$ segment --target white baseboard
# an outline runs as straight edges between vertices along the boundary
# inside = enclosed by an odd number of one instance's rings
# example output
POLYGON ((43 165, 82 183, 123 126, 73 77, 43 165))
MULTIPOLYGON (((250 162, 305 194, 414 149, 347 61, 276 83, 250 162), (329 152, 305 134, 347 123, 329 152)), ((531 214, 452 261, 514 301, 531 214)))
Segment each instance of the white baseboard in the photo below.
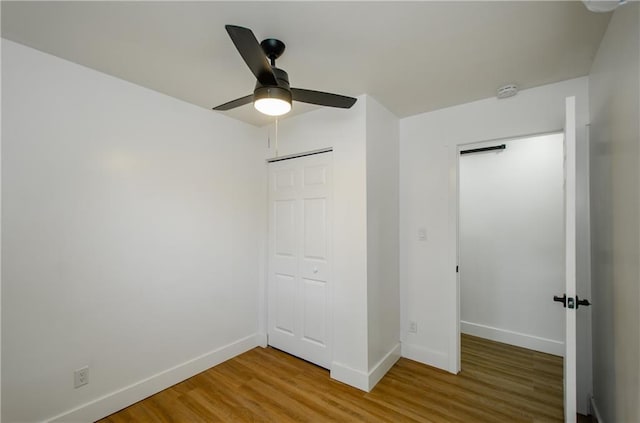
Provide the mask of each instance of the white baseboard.
POLYGON ((401 347, 398 342, 379 362, 377 362, 369 372, 360 371, 340 363, 334 361, 331 365, 330 377, 334 379, 366 392, 370 392, 374 387, 378 383, 397 361, 401 356, 401 347))
POLYGON ((247 351, 259 345, 259 335, 254 334, 243 338, 159 373, 101 397, 49 419, 45 422, 79 422, 96 421, 167 388, 247 351))
POLYGON ((402 356, 409 359, 438 368, 449 371, 449 358, 447 353, 430 349, 424 347, 406 343, 402 343, 402 356))
POLYGON ((460 322, 461 332, 467 334, 480 337, 529 349, 559 356, 564 356, 564 342, 549 339, 521 333, 517 332, 474 323, 463 321, 460 322))
POLYGON ((330 377, 341 382, 364 391, 368 392, 369 382, 367 372, 357 370, 343 364, 334 361, 331 365, 330 373, 330 377))
POLYGON ((257 345, 263 348, 266 348, 268 345, 268 338, 266 333, 259 333, 257 334, 256 335, 256 339, 257 345))
POLYGON ((393 366, 401 357, 401 346, 398 342, 379 362, 375 364, 369 372, 368 377, 368 391, 372 390, 375 386, 393 366))
POLYGON ((600 414, 595 401, 595 398, 592 396, 590 399, 590 404, 591 412, 592 416, 596 418, 597 422, 598 423, 605 423, 600 414))

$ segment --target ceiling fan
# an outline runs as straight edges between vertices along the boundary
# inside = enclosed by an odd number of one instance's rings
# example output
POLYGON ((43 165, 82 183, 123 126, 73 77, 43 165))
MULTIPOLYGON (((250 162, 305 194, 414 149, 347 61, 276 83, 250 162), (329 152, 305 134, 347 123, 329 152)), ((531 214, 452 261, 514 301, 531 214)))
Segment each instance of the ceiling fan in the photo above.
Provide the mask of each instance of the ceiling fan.
POLYGON ((226 25, 225 27, 234 44, 251 71, 257 79, 253 94, 249 95, 227 102, 212 109, 219 111, 226 111, 253 102, 256 109, 265 114, 273 116, 279 116, 288 113, 291 109, 293 100, 317 105, 349 109, 356 102, 356 98, 324 92, 290 87, 287 71, 276 67, 275 60, 283 54, 286 45, 280 40, 269 38, 259 43, 251 30, 240 26, 226 25))

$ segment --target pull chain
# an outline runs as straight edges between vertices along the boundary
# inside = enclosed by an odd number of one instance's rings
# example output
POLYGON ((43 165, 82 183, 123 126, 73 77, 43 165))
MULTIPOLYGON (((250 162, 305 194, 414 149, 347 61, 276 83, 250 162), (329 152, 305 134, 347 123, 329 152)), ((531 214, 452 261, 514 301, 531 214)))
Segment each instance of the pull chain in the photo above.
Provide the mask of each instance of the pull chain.
POLYGON ((275 157, 278 157, 278 119, 276 116, 275 123, 275 157))

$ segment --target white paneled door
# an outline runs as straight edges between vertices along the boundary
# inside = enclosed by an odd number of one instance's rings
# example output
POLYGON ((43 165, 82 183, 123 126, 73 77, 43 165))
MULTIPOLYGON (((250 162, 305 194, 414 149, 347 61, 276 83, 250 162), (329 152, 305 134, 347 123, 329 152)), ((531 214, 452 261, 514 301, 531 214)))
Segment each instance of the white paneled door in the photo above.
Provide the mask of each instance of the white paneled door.
POLYGON ((329 369, 332 355, 331 292, 331 273, 332 153, 328 152, 269 163, 269 240, 268 297, 268 344, 274 347, 329 369))

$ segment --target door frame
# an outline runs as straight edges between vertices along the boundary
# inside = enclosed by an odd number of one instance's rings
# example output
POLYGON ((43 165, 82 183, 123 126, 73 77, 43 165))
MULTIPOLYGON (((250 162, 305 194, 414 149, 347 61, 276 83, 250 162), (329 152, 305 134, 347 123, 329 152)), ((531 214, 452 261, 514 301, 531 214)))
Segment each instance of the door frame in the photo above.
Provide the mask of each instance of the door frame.
POLYGON ((460 168, 459 164, 460 156, 459 151, 470 145, 482 143, 510 141, 532 137, 563 133, 564 129, 558 129, 534 133, 529 133, 504 137, 470 141, 453 144, 448 146, 449 169, 448 192, 448 238, 450 242, 447 248, 447 261, 450 271, 446 282, 449 287, 446 303, 456 305, 451 308, 449 321, 454 322, 449 329, 449 354, 448 371, 455 374, 459 373, 461 369, 461 350, 460 341, 461 337, 460 322, 460 273, 456 271, 459 264, 459 214, 460 192, 459 176, 460 168))

